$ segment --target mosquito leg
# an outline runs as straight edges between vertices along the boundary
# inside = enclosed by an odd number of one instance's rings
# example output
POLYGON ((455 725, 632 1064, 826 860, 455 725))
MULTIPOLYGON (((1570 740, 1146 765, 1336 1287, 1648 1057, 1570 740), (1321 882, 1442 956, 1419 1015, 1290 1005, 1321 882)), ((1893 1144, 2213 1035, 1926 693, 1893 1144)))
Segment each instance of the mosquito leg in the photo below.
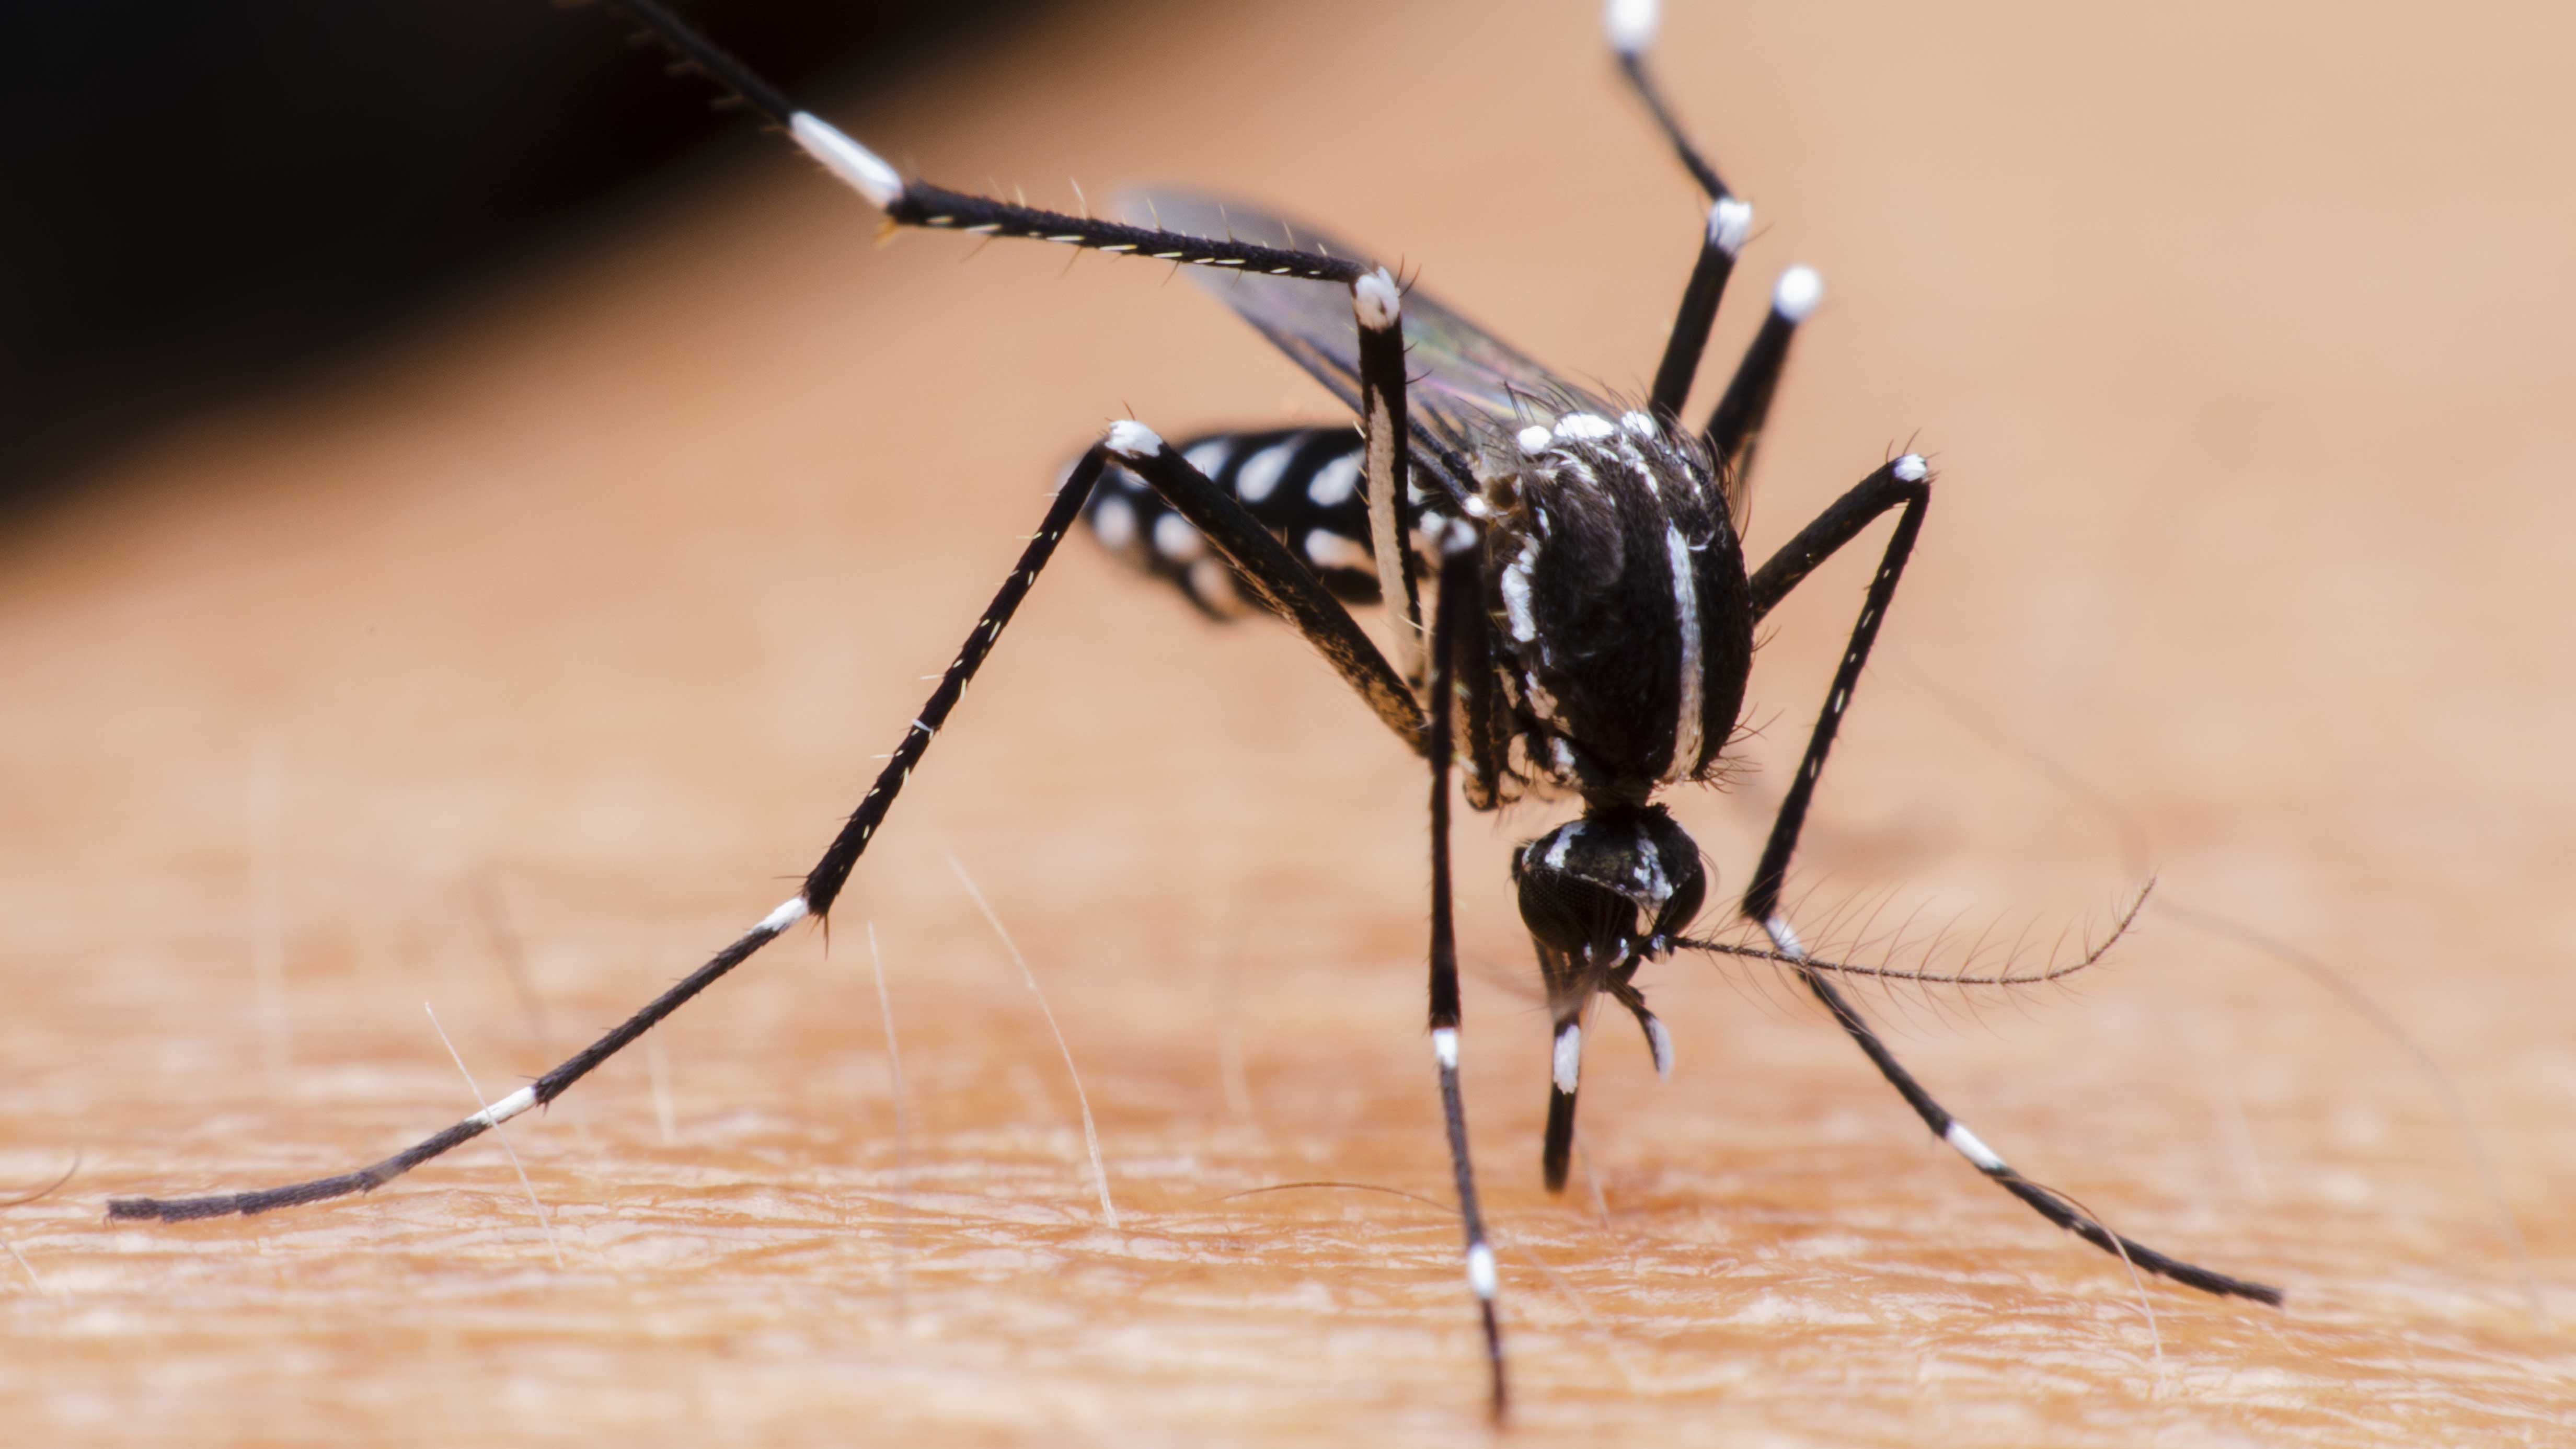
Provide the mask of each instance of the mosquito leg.
POLYGON ((1256 598, 1304 636, 1408 747, 1420 752, 1425 746, 1420 710, 1412 689, 1312 572, 1237 500, 1141 423, 1123 422, 1112 427, 1108 446, 1120 465, 1143 480, 1235 567, 1256 598))
MULTIPOLYGON (((1372 268, 1351 289, 1360 342, 1360 404, 1364 422, 1355 479, 1345 476, 1342 491, 1363 491, 1368 512, 1369 562, 1373 565, 1405 669, 1398 674, 1331 592, 1237 496, 1211 479, 1185 454, 1139 428, 1134 458, 1121 450, 1119 463, 1165 499, 1177 515, 1233 564, 1259 600, 1307 637, 1410 748, 1421 749, 1417 687, 1421 654, 1419 592, 1414 549, 1399 543, 1414 534, 1409 450, 1387 440, 1404 438, 1407 424, 1400 294, 1390 273, 1372 268)), ((1293 436, 1273 448, 1296 447, 1293 436)))
POLYGON ((1420 612, 1407 483, 1410 429, 1405 411, 1398 292, 1391 275, 1364 262, 1286 247, 1218 239, 1061 213, 955 192, 923 180, 906 181, 882 157, 788 98, 657 0, 608 0, 609 7, 635 20, 681 58, 786 130, 800 147, 884 214, 888 223, 1026 238, 1165 261, 1340 283, 1353 289, 1360 325, 1361 412, 1367 434, 1373 546, 1386 604, 1396 623, 1398 661, 1408 685, 1419 678, 1420 612))
POLYGON ((1650 406, 1665 419, 1677 418, 1687 401, 1725 288, 1750 227, 1751 207, 1734 197, 1721 197, 1710 206, 1703 240, 1650 391, 1650 406))
MULTIPOLYGON (((1423 750, 1430 764, 1431 912, 1428 1019, 1462 1224, 1467 1277, 1478 1304, 1489 1364, 1491 1412, 1498 1423, 1506 1412, 1508 1393, 1497 1306, 1498 1276, 1477 1193, 1458 1069, 1461 1001, 1456 951, 1450 849, 1450 781, 1461 670, 1479 668, 1482 658, 1479 528, 1470 521, 1452 518, 1433 521, 1432 546, 1439 563, 1436 605, 1424 692, 1423 750)), ((1399 291, 1389 273, 1375 269, 1353 283, 1372 538, 1391 619, 1400 640, 1420 640, 1420 614, 1413 555, 1406 394, 1399 291)), ((1480 504, 1470 497, 1464 511, 1480 515, 1480 504)))
MULTIPOLYGON (((1621 70, 1712 204, 1706 237, 1655 379, 1651 398, 1667 417, 1677 415, 1687 398, 1722 291, 1750 223, 1750 208, 1736 198, 1680 126, 1645 66, 1659 21, 1659 7, 1654 0, 1608 0, 1604 26, 1621 70)), ((1821 298, 1821 280, 1811 268, 1796 265, 1783 273, 1775 285, 1771 309, 1702 432, 1729 500, 1744 498, 1753 456, 1796 330, 1821 298)))
POLYGON ((1799 264, 1783 271, 1775 283, 1769 312, 1703 429, 1703 438, 1731 498, 1744 496, 1755 454, 1796 331, 1821 299, 1822 280, 1813 269, 1799 264))
POLYGON ((1757 621, 1817 565, 1890 507, 1903 510, 1887 545, 1823 707, 1811 733, 1803 761, 1780 808, 1741 909, 1752 920, 1765 923, 1776 914, 1782 885, 1818 780, 1921 525, 1929 498, 1930 471, 1922 457, 1910 453, 1881 466, 1852 488, 1760 568, 1751 580, 1751 603, 1757 621))
POLYGON ((1818 970, 1807 968, 1805 948, 1780 910, 1781 887, 1819 777, 1917 535, 1929 500, 1929 470, 1919 455, 1907 454, 1877 469, 1782 548, 1754 574, 1750 594, 1757 619, 1824 560, 1889 508, 1902 508, 1793 783, 1779 813, 1740 910, 1763 926, 1780 955, 1793 959, 1808 987, 1932 1131, 1986 1175, 2051 1222, 2149 1272, 2213 1293, 2279 1304, 2280 1291, 2185 1263, 2110 1232, 2010 1167, 1972 1131, 1938 1104, 1897 1061, 1849 1001, 1818 970))
POLYGON ((1398 639, 1397 652, 1408 678, 1419 679, 1422 622, 1415 557, 1411 545, 1415 513, 1410 494, 1410 456, 1400 294, 1390 273, 1376 268, 1351 284, 1358 341, 1362 420, 1365 443, 1364 474, 1375 558, 1390 625, 1398 639))
POLYGON ((1682 128, 1647 70, 1646 55, 1654 40, 1660 18, 1657 0, 1609 0, 1604 11, 1605 34, 1624 76, 1646 106, 1679 159, 1712 202, 1727 199, 1732 193, 1682 128))
POLYGON ((1384 596, 1398 636, 1397 658, 1407 683, 1419 680, 1421 617, 1408 485, 1410 432, 1404 398, 1398 291, 1389 273, 1362 262, 1298 249, 1215 238, 1060 213, 955 192, 923 180, 905 181, 882 157, 788 98, 656 0, 608 0, 610 7, 633 18, 687 62, 782 126, 802 149, 882 212, 891 224, 1020 237, 1165 261, 1333 282, 1352 287, 1359 315, 1361 413, 1367 434, 1373 547, 1384 596))
POLYGON ((1751 224, 1751 208, 1734 195, 1682 129, 1646 68, 1646 57, 1659 23, 1658 5, 1651 0, 1611 0, 1605 7, 1605 32, 1623 75, 1645 105, 1680 159, 1712 203, 1701 248, 1650 391, 1651 406, 1665 418, 1677 417, 1686 403, 1724 288, 1751 224))
POLYGON ((1487 1238, 1473 1172, 1458 1065, 1461 1003, 1454 928, 1449 834, 1454 676, 1467 655, 1468 616, 1481 607, 1478 576, 1480 544, 1472 526, 1453 521, 1445 526, 1436 545, 1441 558, 1431 652, 1426 740, 1430 764, 1431 922, 1429 962, 1429 1019, 1448 1142, 1463 1223, 1467 1277, 1479 1305, 1490 1367, 1492 1411, 1498 1422, 1506 1411, 1507 1391, 1496 1301, 1498 1282, 1494 1256, 1487 1238))
POLYGON ((552 1100, 802 919, 825 917, 897 796, 1070 527, 1114 450, 1119 433, 1114 427, 1111 440, 1090 449, 1058 488, 1048 513, 876 780, 796 894, 701 966, 622 1023, 529 1085, 409 1149, 357 1171, 266 1190, 183 1199, 124 1198, 109 1203, 110 1218, 172 1221, 264 1212, 373 1190, 513 1117, 552 1100))
POLYGON ((1351 284, 1367 270, 1362 262, 1295 250, 1203 237, 1034 208, 958 192, 921 180, 907 181, 878 154, 801 107, 656 0, 607 0, 608 7, 636 21, 678 56, 787 131, 796 144, 885 215, 891 224, 1042 240, 1116 254, 1132 254, 1165 262, 1225 268, 1351 284))
MULTIPOLYGON (((1805 983, 1928 1127, 1979 1171, 2055 1225, 2149 1273, 2219 1296, 2241 1297, 2274 1306, 2283 1303, 2280 1288, 2236 1278, 2177 1259, 2107 1229, 2087 1215, 2074 1211, 2060 1195, 2022 1176, 1930 1095, 1888 1050, 1846 997, 1819 972, 1801 969, 1805 983)), ((1803 957, 1803 948, 1784 919, 1774 916, 1765 925, 1782 956, 1803 957)))

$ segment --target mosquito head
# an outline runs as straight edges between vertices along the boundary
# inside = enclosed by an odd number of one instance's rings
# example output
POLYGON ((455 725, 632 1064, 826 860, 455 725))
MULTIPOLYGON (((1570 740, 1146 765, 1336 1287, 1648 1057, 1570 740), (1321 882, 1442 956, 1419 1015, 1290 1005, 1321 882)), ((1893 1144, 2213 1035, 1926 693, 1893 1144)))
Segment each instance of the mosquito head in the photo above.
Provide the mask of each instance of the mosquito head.
POLYGON ((1571 1020, 1596 989, 1625 984, 1641 961, 1669 951, 1671 940, 1700 911, 1709 884, 1698 847, 1660 805, 1599 807, 1525 844, 1514 854, 1512 868, 1524 920, 1533 937, 1555 1016, 1571 1020))
POLYGON ((1670 1036, 1632 981, 1640 963, 1668 952, 1677 933, 1695 916, 1705 898, 1708 880, 1697 846, 1660 805, 1594 805, 1583 816, 1523 845, 1512 860, 1521 910, 1535 944, 1553 1018, 1550 1107, 1542 1154, 1543 1179, 1552 1192, 1567 1182, 1582 1057, 1584 1010, 1596 992, 1606 992, 1633 1016, 1643 1031, 1659 1075, 1669 1075, 1673 1056, 1670 1036))

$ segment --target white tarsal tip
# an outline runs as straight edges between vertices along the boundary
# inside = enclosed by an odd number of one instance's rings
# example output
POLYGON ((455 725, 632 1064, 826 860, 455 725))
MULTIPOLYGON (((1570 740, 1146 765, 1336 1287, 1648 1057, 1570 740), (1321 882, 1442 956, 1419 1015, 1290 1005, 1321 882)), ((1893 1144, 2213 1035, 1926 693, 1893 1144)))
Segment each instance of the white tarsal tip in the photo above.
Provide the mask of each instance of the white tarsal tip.
POLYGON ((1740 199, 1729 197, 1717 201, 1711 208, 1708 226, 1708 241, 1731 256, 1739 253, 1748 236, 1752 215, 1752 208, 1740 199))
POLYGON ((783 931, 809 914, 809 908, 803 897, 799 895, 784 902, 763 919, 758 928, 773 934, 783 931))
POLYGON ((1582 1054, 1582 1031, 1579 1023, 1567 1023, 1555 1037, 1553 1055, 1553 1083, 1559 1093, 1569 1096, 1576 1094, 1579 1083, 1582 1054))
POLYGON ((1521 430, 1516 436, 1516 440, 1523 453, 1535 454, 1546 450, 1553 440, 1553 435, 1547 427, 1532 425, 1521 430))
POLYGON ((1372 330, 1382 330, 1395 324, 1401 310, 1400 293, 1390 273, 1382 268, 1361 275, 1353 284, 1354 310, 1360 324, 1372 330))
POLYGON ((1947 1143, 1981 1170, 1991 1172, 2005 1169, 2005 1162, 1961 1121, 1953 1120, 1944 1134, 1947 1143))
POLYGON ((799 112, 790 118, 791 135, 808 154, 882 210, 889 208, 903 193, 904 185, 899 174, 884 160, 836 128, 809 113, 799 112))
POLYGON ((533 1108, 537 1104, 534 1086, 521 1088, 478 1113, 471 1119, 487 1126, 495 1126, 533 1108))
POLYGON ((1646 1020, 1645 1028, 1648 1035, 1655 1068, 1659 1078, 1670 1079, 1674 1062, 1674 1049, 1669 1031, 1659 1018, 1650 1016, 1646 1020))
POLYGON ((1489 1245, 1479 1242, 1469 1248, 1467 1254, 1467 1275, 1472 1289, 1479 1298, 1490 1301, 1498 1294, 1498 1277, 1494 1255, 1489 1245))
POLYGON ((1653 43, 1659 26, 1659 5, 1656 0, 1608 0, 1605 9, 1605 32, 1612 47, 1621 54, 1635 55, 1643 52, 1653 43))
POLYGON ((1459 1060, 1458 1035, 1454 1028, 1439 1028, 1432 1032, 1433 1047, 1438 1064, 1444 1068, 1455 1069, 1459 1060))
POLYGON ((1906 454, 1895 460, 1892 469, 1893 475, 1900 481, 1911 483, 1924 481, 1928 473, 1928 465, 1924 458, 1916 454, 1906 454))
POLYGON ((1773 309, 1790 322, 1802 322, 1812 311, 1821 299, 1822 283, 1820 275, 1811 267, 1799 265, 1784 270, 1774 287, 1773 309))
POLYGON ((1163 447, 1163 440, 1149 427, 1133 420, 1121 420, 1111 424, 1106 436, 1106 444, 1110 451, 1123 457, 1141 459, 1158 453, 1163 447))

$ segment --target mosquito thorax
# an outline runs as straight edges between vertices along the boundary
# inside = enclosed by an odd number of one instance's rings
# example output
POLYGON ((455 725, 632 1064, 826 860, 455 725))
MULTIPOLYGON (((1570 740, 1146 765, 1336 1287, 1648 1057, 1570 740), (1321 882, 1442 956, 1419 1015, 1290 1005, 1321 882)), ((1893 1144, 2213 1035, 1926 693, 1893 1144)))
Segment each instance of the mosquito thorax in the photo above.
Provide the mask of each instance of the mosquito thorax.
POLYGON ((1698 847, 1662 806, 1597 808, 1519 847, 1511 860, 1521 913, 1532 936, 1553 1005, 1562 1015, 1614 978, 1623 982, 1640 961, 1661 955, 1704 904, 1709 881, 1698 847))
POLYGON ((1735 725, 1751 664, 1752 630, 1742 550, 1700 441, 1640 410, 1613 418, 1576 410, 1487 448, 1479 466, 1488 510, 1488 607, 1497 627, 1495 666, 1531 769, 1592 801, 1640 805, 1662 785, 1709 778, 1735 725))

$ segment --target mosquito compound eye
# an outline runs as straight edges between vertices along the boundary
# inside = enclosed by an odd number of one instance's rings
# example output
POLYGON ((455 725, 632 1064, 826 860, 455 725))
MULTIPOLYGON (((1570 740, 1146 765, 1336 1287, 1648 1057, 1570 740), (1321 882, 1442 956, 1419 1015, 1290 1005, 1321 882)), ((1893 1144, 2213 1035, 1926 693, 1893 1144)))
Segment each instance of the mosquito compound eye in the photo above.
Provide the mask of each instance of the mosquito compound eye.
POLYGON ((1636 935, 1639 914, 1635 902, 1622 893, 1568 872, 1543 866, 1518 872, 1518 898, 1525 924, 1539 946, 1581 961, 1605 957, 1621 942, 1636 935))
POLYGON ((1667 938, 1679 934, 1699 915, 1705 903, 1709 886, 1709 877, 1695 850, 1678 862, 1668 863, 1667 870, 1671 878, 1673 893, 1654 921, 1654 934, 1660 938, 1667 938))

